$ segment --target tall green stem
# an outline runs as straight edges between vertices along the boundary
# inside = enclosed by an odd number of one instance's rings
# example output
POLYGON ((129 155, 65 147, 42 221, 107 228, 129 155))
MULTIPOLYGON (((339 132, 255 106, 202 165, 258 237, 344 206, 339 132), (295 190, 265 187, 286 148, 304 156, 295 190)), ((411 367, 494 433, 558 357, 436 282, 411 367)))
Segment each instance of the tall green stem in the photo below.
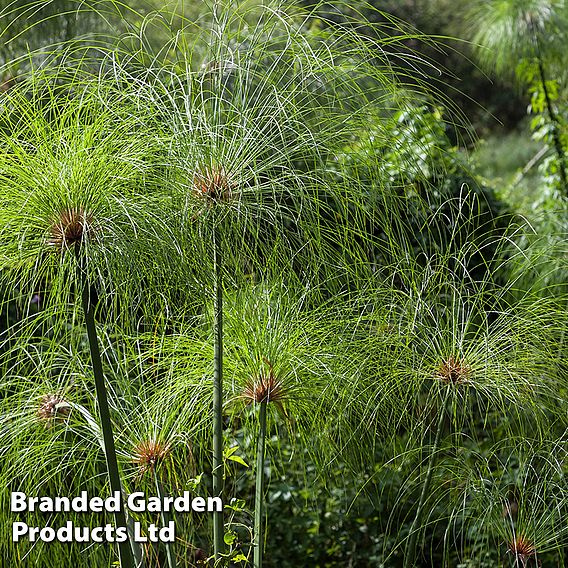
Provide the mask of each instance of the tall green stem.
MULTIPOLYGON (((169 542, 165 544, 166 548, 166 559, 167 557, 168 568, 177 568, 175 556, 174 544, 169 542)), ((161 482, 158 476, 156 469, 154 469, 154 478, 157 494, 160 500, 160 502, 164 502, 165 493, 161 482)), ((167 526, 172 519, 169 511, 162 511, 161 514, 162 522, 163 526, 167 526)))
MULTIPOLYGON (((94 302, 92 301, 91 288, 85 267, 82 264, 82 258, 78 247, 77 249, 78 268, 80 275, 80 280, 82 287, 82 305, 84 311, 94 379, 106 460, 111 490, 114 494, 118 493, 121 500, 121 506, 114 514, 116 527, 127 527, 126 517, 123 506, 121 485, 108 402, 97 334, 94 316, 94 302)), ((133 558, 129 540, 118 543, 120 560, 121 568, 134 568, 133 558)))
POLYGON ((538 62, 539 74, 542 87, 549 116, 552 123, 552 132, 553 140, 559 163, 558 162, 560 176, 563 186, 564 194, 568 193, 568 183, 566 171, 566 163, 561 141, 560 136, 560 126, 558 118, 554 110, 546 82, 546 78, 544 65, 539 56, 538 62))
POLYGON ((257 449, 255 491, 255 507, 254 530, 254 545, 253 564, 254 568, 262 568, 263 560, 264 534, 263 528, 264 506, 264 468, 265 450, 267 419, 267 401, 260 402, 259 423, 259 432, 257 442, 257 449))
POLYGON ((423 511, 427 496, 430 490, 434 464, 443 428, 446 412, 446 408, 450 393, 450 387, 447 387, 448 391, 441 406, 434 441, 429 458, 426 475, 424 481, 415 516, 410 530, 408 543, 405 552, 403 568, 411 568, 415 566, 416 558, 416 552, 418 537, 418 527, 422 520, 423 511))
POLYGON ((568 194, 568 182, 566 170, 566 162, 560 136, 561 129, 560 122, 552 104, 546 80, 546 75, 544 65, 540 36, 531 18, 531 27, 533 31, 533 39, 536 49, 537 62, 538 62, 539 77, 545 98, 546 105, 549 116, 552 123, 552 132, 553 140, 558 159, 558 165, 564 193, 568 194))
MULTIPOLYGON (((223 418, 222 411, 223 371, 223 300, 222 261, 220 237, 216 227, 214 233, 214 259, 215 281, 215 303, 214 307, 215 327, 214 362, 213 409, 213 496, 221 496, 223 489, 224 466, 223 461, 223 418)), ((223 511, 215 511, 213 515, 213 529, 215 562, 218 562, 224 549, 224 530, 223 511)))

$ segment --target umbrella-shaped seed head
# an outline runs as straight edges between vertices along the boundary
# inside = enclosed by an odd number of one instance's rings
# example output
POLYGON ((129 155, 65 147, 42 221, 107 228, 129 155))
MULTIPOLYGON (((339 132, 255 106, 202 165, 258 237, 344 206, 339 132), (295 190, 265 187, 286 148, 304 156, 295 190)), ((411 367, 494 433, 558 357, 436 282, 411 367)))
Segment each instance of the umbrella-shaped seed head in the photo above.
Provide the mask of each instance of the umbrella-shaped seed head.
POLYGON ((261 370, 259 374, 249 379, 246 384, 241 396, 248 403, 254 403, 273 402, 283 411, 283 404, 287 396, 286 390, 282 380, 278 378, 271 363, 265 359, 268 369, 261 370))
POLYGON ((44 422, 46 428, 50 427, 55 420, 63 420, 70 414, 71 406, 62 398, 54 394, 49 394, 43 396, 40 400, 39 406, 37 410, 37 415, 40 420, 44 422))
POLYGON ((140 475, 141 475, 149 471, 154 471, 157 466, 168 458, 171 452, 171 448, 169 444, 158 440, 144 440, 136 445, 134 449, 134 461, 138 466, 140 475))
POLYGON ((234 184, 223 167, 215 166, 210 167, 206 167, 201 170, 196 172, 193 177, 194 193, 198 198, 206 200, 207 204, 211 206, 217 204, 230 201, 232 199, 234 190, 234 184))
POLYGON ((85 239, 92 231, 93 219, 91 214, 87 212, 81 207, 70 207, 63 210, 58 214, 51 227, 50 232, 49 244, 59 251, 63 251, 72 247, 75 245, 80 246, 85 239))
POLYGON ((513 540, 508 543, 508 552, 514 555, 516 562, 520 564, 525 567, 530 557, 534 557, 536 553, 536 548, 532 542, 522 534, 518 534, 513 540))
POLYGON ((455 385, 467 383, 471 374, 471 370, 463 361, 456 357, 451 356, 441 364, 436 371, 435 377, 447 384, 453 384, 455 385))

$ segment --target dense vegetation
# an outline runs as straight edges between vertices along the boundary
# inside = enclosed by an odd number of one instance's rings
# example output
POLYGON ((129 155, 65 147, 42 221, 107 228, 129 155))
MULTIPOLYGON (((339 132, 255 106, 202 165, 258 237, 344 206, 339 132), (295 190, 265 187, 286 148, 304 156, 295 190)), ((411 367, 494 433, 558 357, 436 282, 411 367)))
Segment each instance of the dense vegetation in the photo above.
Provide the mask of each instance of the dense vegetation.
POLYGON ((6 566, 112 566, 419 567, 568 567, 567 324, 567 98, 565 68, 568 9, 561 0, 386 1, 377 8, 362 2, 116 2, 111 0, 17 1, 3 3, 0 15, 0 555, 6 566), (224 512, 11 513, 9 495, 17 490, 34 497, 120 494, 222 496, 224 512), (14 521, 34 526, 128 526, 129 540, 119 543, 11 541, 14 521), (133 523, 166 525, 174 520, 175 543, 137 543, 132 538, 133 523))

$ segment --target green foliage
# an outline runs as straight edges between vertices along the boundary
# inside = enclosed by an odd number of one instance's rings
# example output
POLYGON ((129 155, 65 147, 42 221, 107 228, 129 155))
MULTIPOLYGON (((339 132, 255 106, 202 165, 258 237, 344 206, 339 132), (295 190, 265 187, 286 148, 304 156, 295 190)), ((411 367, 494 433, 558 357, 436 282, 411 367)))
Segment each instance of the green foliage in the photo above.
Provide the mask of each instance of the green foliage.
POLYGON ((518 63, 523 60, 544 57, 562 44, 566 36, 568 21, 568 16, 564 3, 559 0, 481 0, 473 4, 470 20, 475 26, 475 33, 472 39, 478 50, 480 60, 500 73, 514 73, 518 63))
POLYGON ((374 256, 378 264, 389 264, 393 259, 380 253, 384 250, 398 258, 408 250, 413 250, 412 257, 428 259, 437 254, 448 255, 449 261, 455 255, 467 260, 469 271, 480 279, 497 256, 498 242, 508 231, 508 225, 511 221, 505 206, 471 169, 456 148, 449 141, 440 108, 432 110, 426 105, 401 109, 384 123, 376 122, 377 126, 360 132, 357 142, 346 147, 339 156, 340 175, 354 177, 367 188, 367 207, 374 226, 369 228, 375 238, 374 256), (379 221, 389 216, 397 220, 387 229, 381 226, 379 221), (383 248, 376 247, 376 243, 389 240, 383 248), (474 253, 467 255, 461 253, 467 247, 474 253))
POLYGON ((551 80, 548 73, 553 70, 568 29, 568 13, 563 2, 544 0, 505 0, 498 2, 480 2, 472 15, 476 23, 474 42, 478 44, 478 57, 484 66, 494 66, 497 72, 514 71, 521 83, 528 85, 531 98, 529 111, 537 115, 531 125, 536 139, 542 140, 557 156, 548 156, 540 168, 543 174, 545 188, 543 201, 565 195, 568 187, 566 159, 565 126, 564 110, 557 108, 559 85, 557 79, 551 80))

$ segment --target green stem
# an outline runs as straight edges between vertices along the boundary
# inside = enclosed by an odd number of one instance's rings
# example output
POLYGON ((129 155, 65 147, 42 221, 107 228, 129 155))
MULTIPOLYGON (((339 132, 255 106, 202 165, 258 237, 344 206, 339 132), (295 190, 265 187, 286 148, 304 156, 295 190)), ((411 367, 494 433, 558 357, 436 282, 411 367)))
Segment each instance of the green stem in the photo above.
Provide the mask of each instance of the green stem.
MULTIPOLYGON (((215 280, 215 304, 214 308, 215 316, 214 370, 213 401, 213 496, 221 496, 223 489, 224 466, 223 461, 223 417, 222 413, 223 367, 223 303, 221 246, 217 228, 214 233, 214 258, 215 280)), ((223 510, 213 513, 213 530, 215 563, 219 561, 224 549, 224 533, 223 510)))
POLYGON ((539 72, 548 112, 550 118, 553 126, 552 132, 555 149, 559 160, 559 172, 563 185, 564 193, 568 192, 568 183, 566 171, 565 157, 560 138, 560 127, 558 118, 555 112, 551 101, 546 83, 544 68, 542 61, 539 58, 539 72))
MULTIPOLYGON (((90 283, 85 269, 82 265, 79 249, 77 249, 78 266, 82 288, 82 304, 85 316, 87 334, 89 343, 96 394, 103 438, 104 450, 112 494, 119 494, 121 501, 121 506, 114 514, 116 527, 127 527, 126 517, 123 506, 121 484, 112 428, 111 420, 104 377, 94 316, 94 304, 92 300, 90 283)), ((118 543, 121 568, 134 568, 133 558, 129 540, 118 543)))
POLYGON ((127 516, 127 533, 129 537, 131 545, 134 562, 134 566, 137 568, 145 568, 145 554, 142 543, 136 542, 134 541, 133 536, 135 533, 135 522, 132 516, 127 516))
POLYGON ((552 132, 553 140, 558 159, 559 172, 563 186, 564 194, 568 193, 568 181, 566 171, 566 164, 565 157, 560 137, 560 122, 554 110, 546 82, 546 77, 544 65, 541 53, 540 43, 538 33, 535 37, 537 49, 537 57, 540 81, 541 83, 549 116, 552 123, 552 132))
POLYGON ((429 458, 426 475, 423 485, 416 512, 409 534, 409 540, 405 552, 403 568, 411 568, 416 565, 416 552, 418 537, 418 529, 419 525, 422 520, 423 511, 427 496, 430 490, 435 458, 438 449, 446 413, 446 408, 450 393, 450 387, 448 387, 448 391, 441 406, 434 441, 429 458))
POLYGON ((265 448, 267 424, 267 401, 260 402, 259 423, 259 432, 257 442, 257 450, 255 490, 255 506, 254 529, 254 545, 253 564, 254 568, 262 568, 263 560, 264 535, 263 533, 264 501, 264 470, 265 448))
MULTIPOLYGON (((165 543, 167 563, 169 568, 177 568, 175 556, 174 543, 165 543)), ((165 493, 161 482, 155 469, 154 470, 154 478, 157 494, 160 500, 160 502, 164 502, 165 493)), ((162 522, 163 526, 167 526, 172 519, 169 511, 162 511, 161 514, 162 522)))

